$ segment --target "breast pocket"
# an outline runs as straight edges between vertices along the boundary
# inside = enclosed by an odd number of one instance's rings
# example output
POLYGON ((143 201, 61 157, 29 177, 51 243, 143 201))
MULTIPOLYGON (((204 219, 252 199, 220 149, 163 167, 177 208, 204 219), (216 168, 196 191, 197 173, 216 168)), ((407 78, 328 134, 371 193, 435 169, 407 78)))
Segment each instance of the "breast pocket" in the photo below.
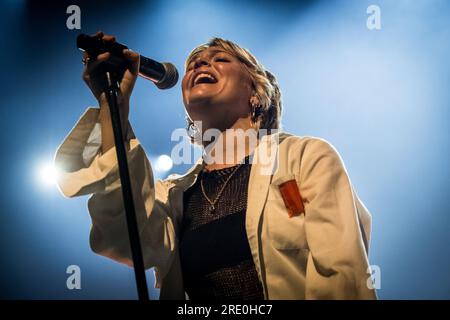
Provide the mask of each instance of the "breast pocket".
POLYGON ((308 249, 304 225, 305 221, 304 222, 305 217, 304 213, 290 217, 289 218, 288 210, 286 207, 279 189, 279 184, 296 178, 294 174, 284 176, 273 181, 270 186, 264 213, 267 220, 268 235, 273 246, 278 249, 282 250, 295 249, 308 249))

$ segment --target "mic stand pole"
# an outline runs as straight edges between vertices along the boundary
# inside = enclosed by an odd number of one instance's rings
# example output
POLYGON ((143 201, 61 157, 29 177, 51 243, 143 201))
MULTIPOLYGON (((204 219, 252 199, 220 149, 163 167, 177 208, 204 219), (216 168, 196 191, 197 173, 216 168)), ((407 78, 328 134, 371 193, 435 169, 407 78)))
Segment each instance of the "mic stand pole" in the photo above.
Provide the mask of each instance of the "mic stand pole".
POLYGON ((139 300, 149 300, 147 284, 145 274, 145 270, 141 246, 133 197, 125 146, 123 136, 123 130, 121 123, 119 109, 117 100, 119 92, 119 81, 117 80, 113 71, 105 71, 106 81, 106 88, 105 92, 107 97, 110 111, 116 149, 123 198, 132 257, 139 300))

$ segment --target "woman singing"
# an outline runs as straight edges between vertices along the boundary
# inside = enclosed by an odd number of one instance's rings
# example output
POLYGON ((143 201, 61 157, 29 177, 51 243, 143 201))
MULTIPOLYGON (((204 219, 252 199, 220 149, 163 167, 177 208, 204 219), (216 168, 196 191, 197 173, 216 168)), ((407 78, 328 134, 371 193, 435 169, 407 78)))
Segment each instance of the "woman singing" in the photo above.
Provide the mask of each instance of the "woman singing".
MULTIPOLYGON (((121 111, 131 179, 143 253, 146 268, 154 267, 161 299, 221 300, 238 299, 373 299, 377 297, 370 285, 368 255, 371 217, 353 188, 341 158, 332 145, 320 138, 291 135, 280 131, 281 97, 275 77, 259 63, 250 52, 230 41, 216 38, 194 49, 187 59, 182 84, 182 91, 191 139, 204 147, 203 157, 185 174, 154 182, 151 166, 144 150, 134 134, 128 119, 130 98, 139 68, 139 54, 127 50, 123 52, 129 64, 120 85, 119 107, 121 111), (213 139, 204 139, 201 133, 210 130, 220 133, 213 139)), ((58 182, 61 190, 68 197, 92 194, 88 201, 88 208, 93 222, 90 237, 92 251, 123 263, 132 264, 109 109, 106 99, 93 75, 98 65, 111 57, 108 52, 95 57, 85 56, 83 78, 99 103, 100 109, 89 107, 57 151, 55 163, 61 171, 58 182)), ((114 42, 115 38, 99 32, 95 36, 106 42, 114 42)))

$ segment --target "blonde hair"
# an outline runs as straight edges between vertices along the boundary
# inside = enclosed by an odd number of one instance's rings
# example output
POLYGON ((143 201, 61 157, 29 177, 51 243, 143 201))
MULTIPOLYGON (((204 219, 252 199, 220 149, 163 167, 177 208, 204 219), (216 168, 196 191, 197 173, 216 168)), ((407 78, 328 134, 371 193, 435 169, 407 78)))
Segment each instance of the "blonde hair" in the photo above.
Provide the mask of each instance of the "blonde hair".
POLYGON ((254 117, 253 121, 257 123, 259 129, 280 129, 280 123, 282 107, 281 94, 276 78, 270 71, 266 70, 262 64, 258 62, 255 56, 246 49, 241 47, 234 42, 216 37, 209 40, 207 43, 203 44, 192 50, 185 62, 185 71, 194 56, 210 47, 217 47, 224 50, 238 59, 245 66, 251 77, 255 93, 254 94, 259 102, 259 106, 254 111, 254 117))

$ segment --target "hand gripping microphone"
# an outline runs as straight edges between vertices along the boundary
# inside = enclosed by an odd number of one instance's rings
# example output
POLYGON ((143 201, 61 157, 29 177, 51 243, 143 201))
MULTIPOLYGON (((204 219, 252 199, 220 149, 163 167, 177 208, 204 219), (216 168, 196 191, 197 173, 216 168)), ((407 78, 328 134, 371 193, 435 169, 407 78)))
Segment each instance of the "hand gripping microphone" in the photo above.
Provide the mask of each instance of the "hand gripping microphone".
MULTIPOLYGON (((141 55, 140 56, 139 76, 154 82, 159 89, 167 89, 172 87, 177 83, 179 75, 175 66, 171 63, 166 62, 162 63, 156 61, 141 55)), ((116 42, 112 43, 105 42, 101 39, 97 37, 84 34, 80 34, 77 38, 77 46, 80 50, 85 51, 91 56, 95 57, 101 53, 110 52, 111 56, 108 62, 109 64, 118 66, 123 65, 124 60, 122 51, 129 48, 122 44, 116 42)))

